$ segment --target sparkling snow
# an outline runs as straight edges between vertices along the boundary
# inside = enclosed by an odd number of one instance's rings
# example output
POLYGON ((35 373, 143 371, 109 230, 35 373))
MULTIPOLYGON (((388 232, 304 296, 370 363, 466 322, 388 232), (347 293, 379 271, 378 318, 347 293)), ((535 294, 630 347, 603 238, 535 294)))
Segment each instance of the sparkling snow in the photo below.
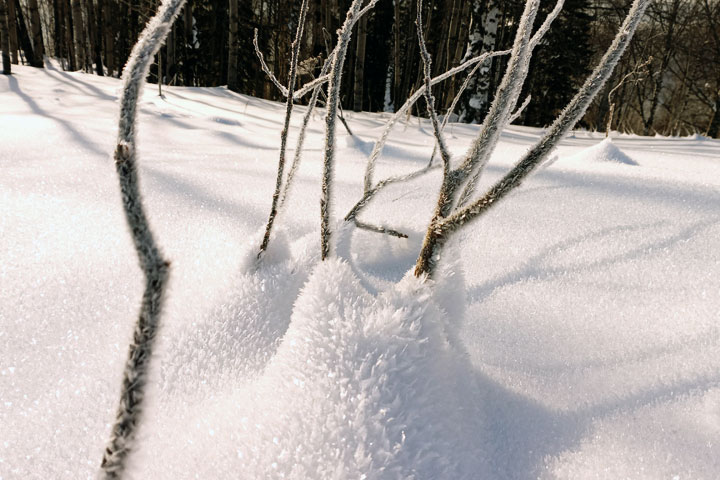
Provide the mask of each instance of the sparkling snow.
MULTIPOLYGON (((447 262, 438 284, 422 285, 406 275, 417 254, 439 182, 437 174, 386 189, 362 217, 409 233, 404 241, 355 230, 342 246, 347 258, 318 265, 319 187, 322 141, 321 111, 311 124, 304 159, 288 208, 277 221, 282 234, 260 268, 253 270, 250 259, 270 208, 284 106, 215 88, 164 88, 164 100, 149 84, 140 107, 140 178, 154 231, 173 268, 145 419, 131 471, 132 478, 473 478, 512 479, 559 478, 720 479, 720 141, 701 138, 655 138, 575 132, 557 150, 557 160, 534 175, 525 186, 468 229, 447 250, 461 261, 447 262)), ((112 160, 119 80, 15 65, 13 76, 0 78, 0 479, 93 478, 115 413, 119 382, 142 290, 142 277, 123 218, 112 160)), ((365 157, 388 114, 346 114, 357 139, 350 140, 339 126, 336 219, 360 197, 365 157)), ((395 129, 377 169, 377 179, 423 166, 434 147, 430 126, 413 118, 395 129)), ((494 155, 483 184, 496 180, 542 133, 536 128, 510 127, 494 155)), ((448 140, 455 155, 463 154, 477 126, 448 125, 448 140)))

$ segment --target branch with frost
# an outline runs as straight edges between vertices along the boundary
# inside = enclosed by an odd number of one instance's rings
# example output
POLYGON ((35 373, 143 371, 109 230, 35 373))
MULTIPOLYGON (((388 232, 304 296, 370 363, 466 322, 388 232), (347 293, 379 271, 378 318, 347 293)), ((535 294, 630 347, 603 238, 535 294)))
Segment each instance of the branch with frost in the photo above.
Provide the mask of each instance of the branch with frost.
POLYGON ((366 13, 376 4, 378 0, 371 0, 366 7, 361 9, 363 0, 354 0, 350 6, 344 23, 338 33, 338 40, 333 59, 331 63, 328 82, 328 90, 327 111, 325 121, 326 125, 320 208, 321 206, 321 257, 324 261, 330 254, 331 235, 330 218, 332 194, 332 180, 335 157, 335 136, 337 112, 339 103, 339 92, 341 84, 342 72, 347 50, 352 33, 352 27, 358 19, 361 12, 366 13))
MULTIPOLYGON (((288 88, 282 85, 266 63, 262 52, 259 47, 258 40, 258 31, 256 27, 254 33, 253 42, 255 53, 259 60, 263 71, 280 92, 283 97, 287 98, 289 94, 288 88)), ((311 91, 327 82, 328 78, 325 74, 311 81, 294 91, 292 95, 294 100, 298 100, 311 91)))
MULTIPOLYGON (((601 60, 579 91, 557 118, 543 137, 521 159, 506 175, 486 192, 483 196, 466 207, 458 209, 445 219, 431 223, 426 234, 421 252, 416 262, 415 276, 432 275, 443 247, 449 238, 460 229, 478 218, 522 184, 523 180, 542 164, 552 150, 582 116, 594 98, 608 79, 631 39, 647 7, 651 0, 635 0, 617 35, 601 60)), ((475 142, 481 141, 479 137, 475 142)))
POLYGON ((356 225, 359 221, 357 217, 361 210, 365 208, 375 196, 378 193, 386 187, 393 184, 405 182, 413 180, 427 173, 431 170, 439 168, 439 165, 428 165, 423 168, 407 174, 390 177, 381 181, 369 190, 363 194, 362 198, 351 208, 344 218, 344 222, 354 222, 356 225))
MULTIPOLYGON (((346 216, 347 222, 355 219, 357 215, 370 201, 376 193, 386 186, 399 181, 410 180, 431 170, 437 146, 435 146, 428 165, 424 168, 407 176, 393 177, 390 182, 380 182, 373 187, 373 179, 375 166, 383 150, 390 133, 395 124, 421 97, 425 96, 429 86, 425 83, 396 111, 386 124, 384 129, 374 146, 367 163, 364 181, 364 190, 363 197, 350 211, 346 216)), ((472 66, 472 70, 461 87, 443 121, 442 125, 439 130, 443 131, 461 95, 468 85, 470 79, 480 66, 493 57, 507 55, 513 50, 505 50, 496 52, 486 52, 465 62, 458 66, 430 80, 430 87, 463 71, 472 66)), ((518 64, 514 73, 517 77, 515 92, 518 94, 526 76, 531 52, 539 43, 561 11, 565 0, 558 0, 555 6, 538 30, 532 37, 527 39, 527 55, 518 64)), ((512 122, 526 106, 529 99, 514 113, 510 113, 517 103, 517 94, 514 98, 510 96, 501 113, 505 118, 505 124, 512 122)), ((456 183, 460 183, 468 179, 469 174, 462 170, 451 172, 445 177, 456 183)), ((531 32, 531 24, 525 21, 525 31, 528 36, 531 32)), ((444 201, 443 213, 447 213, 451 203, 444 201)), ((429 56, 422 53, 422 44, 421 52, 424 62, 429 56)), ((534 6, 535 14, 538 6, 534 6)), ((474 175, 479 178, 479 172, 474 175)))
MULTIPOLYGON (((373 185, 372 180, 375 165, 383 150, 386 142, 392 129, 400 118, 425 94, 426 88, 424 84, 393 114, 386 124, 381 136, 376 142, 367 163, 365 175, 363 196, 351 209, 345 217, 345 221, 354 221, 361 210, 365 208, 376 194, 389 185, 413 180, 436 168, 431 161, 424 167, 408 174, 390 177, 373 185)), ((509 54, 509 50, 494 52, 488 52, 475 57, 452 69, 431 79, 431 86, 435 85, 472 66, 476 69, 486 61, 492 58, 509 54)))
POLYGON ((145 287, 138 319, 136 324, 123 375, 120 399, 115 421, 102 459, 100 477, 104 479, 118 479, 123 477, 128 457, 134 448, 135 434, 141 420, 142 406, 152 352, 157 332, 169 270, 169 262, 164 259, 153 235, 144 209, 138 181, 136 143, 136 128, 137 104, 152 61, 167 35, 175 18, 183 6, 186 0, 163 0, 156 14, 148 24, 133 49, 123 74, 123 90, 121 95, 117 145, 114 156, 120 187, 124 212, 145 279, 145 287))
MULTIPOLYGON (((410 96, 405 102, 391 117, 385 125, 385 127, 379 138, 376 142, 367 163, 364 181, 364 191, 372 189, 374 170, 378 159, 381 155, 390 133, 395 125, 425 93, 425 86, 423 85, 410 96)), ((479 55, 431 79, 431 87, 463 71, 472 66, 486 61, 494 57, 507 55, 512 51, 508 50, 489 52, 479 55)))
MULTIPOLYGON (((321 86, 317 85, 314 89, 308 104, 306 110, 299 132, 293 161, 284 186, 282 197, 280 203, 280 208, 284 205, 289 194, 290 189, 296 173, 299 168, 301 162, 302 152, 307 128, 319 96, 322 91, 321 86)), ((330 66, 331 58, 329 57, 324 63, 321 72, 321 77, 326 75, 330 66)))
POLYGON ((285 160, 287 141, 294 100, 293 95, 295 88, 297 73, 297 67, 299 59, 299 53, 308 6, 308 0, 303 0, 301 6, 296 35, 292 45, 290 67, 288 77, 286 111, 283 128, 281 135, 281 142, 278 165, 275 190, 273 194, 270 214, 268 220, 258 256, 259 260, 268 245, 272 229, 277 212, 284 174, 285 160))
MULTIPOLYGON (((498 88, 489 111, 482 124, 478 136, 469 149, 462 163, 456 171, 456 185, 453 189, 452 196, 456 194, 460 188, 464 188, 462 196, 474 189, 472 181, 466 184, 468 179, 474 180, 480 176, 475 173, 481 171, 488 161, 500 138, 502 130, 506 127, 514 109, 523 84, 527 75, 531 54, 531 36, 532 28, 539 6, 539 0, 528 0, 518 26, 511 57, 504 76, 498 88)), ((452 202, 458 200, 450 197, 449 204, 442 206, 445 212, 453 206, 452 202)))
POLYGON ((509 117, 508 124, 512 124, 515 120, 517 120, 529 104, 531 100, 531 95, 528 95, 521 105, 521 106, 517 108, 515 112, 509 117))
POLYGON ((433 127, 433 131, 443 162, 443 166, 444 178, 446 178, 450 169, 450 156, 439 123, 435 106, 435 100, 432 94, 431 82, 432 60, 427 48, 423 32, 422 13, 422 0, 418 0, 417 7, 416 28, 421 57, 423 61, 424 83, 425 89, 424 94, 428 113, 433 127))

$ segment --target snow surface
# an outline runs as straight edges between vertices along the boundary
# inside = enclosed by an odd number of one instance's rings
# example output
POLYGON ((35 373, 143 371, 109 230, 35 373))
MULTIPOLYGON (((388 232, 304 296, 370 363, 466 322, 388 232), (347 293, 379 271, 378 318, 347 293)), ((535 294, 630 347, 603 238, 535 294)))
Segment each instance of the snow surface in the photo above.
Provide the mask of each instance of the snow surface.
MULTIPOLYGON (((172 267, 155 371, 131 477, 136 478, 562 478, 717 479, 720 469, 720 142, 699 137, 655 138, 575 132, 556 151, 558 160, 529 179, 525 186, 467 230, 448 249, 459 262, 446 261, 437 284, 422 284, 406 274, 415 260, 439 182, 437 174, 386 189, 362 217, 409 233, 405 241, 365 232, 347 232, 338 250, 346 259, 319 264, 319 175, 321 167, 322 123, 319 113, 311 124, 304 161, 286 211, 278 220, 282 235, 257 269, 251 260, 270 206, 284 106, 215 88, 164 88, 164 100, 148 85, 140 106, 140 179, 152 224, 172 267)), ((124 361, 142 291, 142 277, 123 218, 112 160, 119 80, 60 71, 52 66, 46 70, 16 67, 12 77, 0 76, 0 479, 92 478, 96 473, 114 414, 124 361)), ((335 218, 344 215, 361 194, 365 156, 388 114, 346 114, 357 139, 339 141, 335 218)), ((414 118, 394 130, 375 178, 423 167, 434 146, 430 125, 414 118)), ((512 127, 504 132, 484 182, 496 180, 542 133, 538 129, 512 127)), ((451 150, 460 156, 478 127, 456 124, 447 127, 451 150)))

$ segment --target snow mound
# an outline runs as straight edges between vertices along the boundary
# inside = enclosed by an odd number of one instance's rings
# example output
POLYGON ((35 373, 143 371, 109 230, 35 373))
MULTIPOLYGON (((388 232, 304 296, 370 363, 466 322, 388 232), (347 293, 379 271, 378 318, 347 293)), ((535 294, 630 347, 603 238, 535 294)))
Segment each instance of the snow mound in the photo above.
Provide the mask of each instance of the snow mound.
POLYGON ((173 458, 143 463, 145 468, 161 468, 160 476, 174 475, 167 468, 195 468, 201 464, 207 468, 202 473, 205 478, 222 478, 230 472, 242 472, 242 478, 408 478, 425 479, 448 478, 474 478, 486 471, 488 446, 482 431, 482 400, 466 353, 457 343, 449 341, 443 311, 434 303, 434 286, 409 275, 392 288, 374 297, 364 289, 348 264, 340 259, 319 263, 297 299, 291 321, 277 351, 259 378, 225 397, 212 399, 197 408, 197 417, 182 420, 186 428, 166 427, 171 431, 188 435, 185 448, 163 446, 147 449, 173 458))
POLYGON ((598 163, 613 163, 634 166, 640 165, 616 146, 611 139, 607 138, 598 144, 588 148, 574 155, 570 158, 576 161, 580 161, 598 163))
POLYGON ((294 260, 285 236, 279 233, 261 261, 257 261, 256 257, 261 235, 253 236, 242 255, 240 269, 222 299, 205 318, 192 323, 163 342, 161 377, 161 388, 164 395, 171 395, 179 393, 190 394, 196 399, 211 396, 215 388, 230 384, 241 383, 246 379, 255 377, 262 370, 274 353, 288 326, 294 300, 308 276, 312 264, 317 261, 317 257, 305 238, 298 240, 300 254, 294 260))

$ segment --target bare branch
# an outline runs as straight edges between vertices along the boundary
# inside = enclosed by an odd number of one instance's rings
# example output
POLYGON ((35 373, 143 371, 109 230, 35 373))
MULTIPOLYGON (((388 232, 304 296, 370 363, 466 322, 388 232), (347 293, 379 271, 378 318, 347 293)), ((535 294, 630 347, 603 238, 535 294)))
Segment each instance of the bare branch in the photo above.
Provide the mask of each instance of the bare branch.
POLYGON ((296 101, 311 91, 313 91, 327 82, 329 77, 325 74, 322 74, 321 76, 305 84, 302 88, 298 89, 294 92, 293 97, 296 101))
POLYGON ((417 9, 416 28, 421 55, 424 66, 424 81, 425 89, 424 93, 426 101, 427 109, 433 128, 433 130, 443 162, 443 175, 444 181, 446 181, 450 170, 450 155, 441 131, 434 104, 434 99, 431 86, 432 59, 427 49, 423 33, 422 14, 422 0, 417 0, 417 9))
POLYGON ((532 27, 539 5, 539 0, 529 0, 526 4, 525 9, 521 18, 513 47, 513 52, 505 74, 499 86, 493 102, 488 113, 483 122, 478 136, 469 149, 462 164, 457 170, 458 185, 465 185, 458 201, 462 201, 471 194, 475 187, 475 181, 486 164, 500 137, 502 131, 508 123, 528 71, 529 61, 532 53, 530 44, 532 27))
MULTIPOLYGON (((287 198, 295 175, 300 166, 306 130, 318 99, 319 95, 322 91, 321 85, 317 85, 314 89, 308 104, 306 110, 299 132, 293 162, 291 168, 286 179, 280 204, 281 208, 285 203, 287 198)), ((327 72, 330 68, 331 60, 330 56, 324 63, 321 72, 321 77, 327 77, 327 72)))
POLYGON ((387 178, 379 182, 369 190, 364 193, 362 198, 353 206, 344 219, 346 221, 353 221, 362 209, 366 207, 374 196, 386 187, 393 184, 414 180, 434 169, 439 168, 439 165, 429 165, 408 174, 395 176, 387 178))

